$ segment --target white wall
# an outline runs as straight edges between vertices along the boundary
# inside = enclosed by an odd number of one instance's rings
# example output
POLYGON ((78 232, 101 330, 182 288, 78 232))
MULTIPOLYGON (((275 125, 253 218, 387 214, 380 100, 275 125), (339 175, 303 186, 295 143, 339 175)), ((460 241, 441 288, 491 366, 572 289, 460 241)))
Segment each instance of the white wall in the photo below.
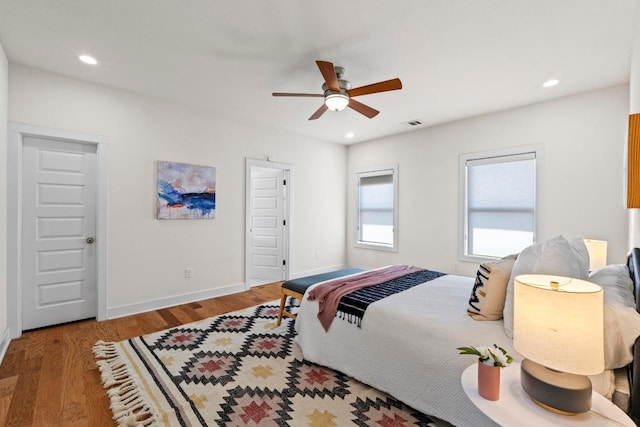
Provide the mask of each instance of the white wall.
POLYGON ((107 136, 109 146, 109 270, 108 306, 112 308, 189 293, 233 287, 244 283, 244 217, 244 157, 264 159, 268 154, 278 161, 294 165, 294 178, 292 216, 293 234, 291 268, 292 275, 343 265, 345 261, 344 234, 346 147, 252 126, 248 121, 240 123, 221 114, 115 89, 12 64, 9 68, 9 121, 107 136), (156 220, 156 160, 164 160, 217 166, 217 210, 215 220, 156 220), (184 279, 184 267, 193 268, 193 279, 184 279))
MULTIPOLYGON (((640 113, 640 30, 636 38, 631 60, 630 75, 630 97, 630 108, 629 113, 631 115, 640 113)), ((629 215, 629 225, 628 248, 630 250, 635 247, 640 247, 640 208, 628 209, 629 215)), ((628 158, 625 155, 625 162, 628 162, 628 158)), ((628 145, 628 137, 624 142, 628 145)))
MULTIPOLYGON (((7 120, 8 86, 8 60, 0 43, 0 341, 7 328, 8 323, 7 314, 7 286, 6 277, 7 271, 6 258, 6 213, 7 199, 6 182, 7 170, 6 166, 7 144, 7 120)), ((2 343, 0 343, 0 362, 2 358, 2 343)))
POLYGON ((522 145, 543 144, 545 155, 541 186, 538 193, 538 240, 543 240, 559 234, 603 239, 609 242, 609 262, 624 262, 627 250, 627 218, 623 195, 623 151, 629 107, 629 86, 620 86, 451 123, 405 134, 350 146, 348 151, 349 195, 348 209, 347 258, 349 264, 373 267, 390 264, 414 264, 440 271, 465 275, 474 275, 478 265, 457 260, 458 230, 458 154, 522 145), (355 198, 353 178, 355 169, 391 162, 399 163, 399 251, 394 253, 355 248, 355 198))
POLYGON ((539 194, 539 240, 561 234, 609 240, 609 261, 622 263, 627 249, 627 218, 623 202, 623 151, 629 105, 629 89, 625 85, 465 120, 348 147, 326 143, 237 122, 221 113, 216 113, 72 79, 18 65, 9 66, 9 121, 103 135, 109 140, 109 308, 243 284, 244 276, 244 158, 272 156, 278 161, 295 165, 293 219, 292 276, 347 264, 373 267, 387 264, 411 263, 447 272, 474 275, 477 265, 457 260, 458 228, 458 154, 538 143, 545 145, 543 178, 539 194), (353 170, 393 162, 399 163, 399 252, 393 253, 354 248, 353 170), (168 160, 212 165, 218 168, 217 218, 212 221, 159 221, 155 219, 155 160, 168 160), (183 271, 186 266, 193 268, 193 279, 184 279, 183 271))

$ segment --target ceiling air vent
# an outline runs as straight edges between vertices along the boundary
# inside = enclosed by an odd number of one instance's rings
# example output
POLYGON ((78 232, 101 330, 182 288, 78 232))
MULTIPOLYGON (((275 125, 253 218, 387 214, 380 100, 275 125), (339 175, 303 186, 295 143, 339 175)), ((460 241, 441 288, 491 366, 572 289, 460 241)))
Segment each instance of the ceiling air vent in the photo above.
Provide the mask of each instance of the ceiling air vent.
POLYGON ((422 122, 420 120, 414 119, 416 120, 413 120, 406 122, 406 125, 411 126, 417 126, 422 125, 422 122))

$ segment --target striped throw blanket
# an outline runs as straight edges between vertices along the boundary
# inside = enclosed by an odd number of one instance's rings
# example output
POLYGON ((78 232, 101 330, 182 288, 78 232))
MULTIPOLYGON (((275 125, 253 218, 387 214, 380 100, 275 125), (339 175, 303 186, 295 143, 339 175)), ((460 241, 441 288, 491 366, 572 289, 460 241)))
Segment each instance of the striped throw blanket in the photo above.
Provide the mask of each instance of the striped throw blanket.
POLYGON ((312 289, 307 296, 309 300, 318 300, 319 305, 318 318, 324 329, 328 331, 335 316, 339 311, 342 318, 346 317, 351 323, 357 323, 360 327, 362 318, 368 305, 385 297, 405 290, 417 285, 444 275, 445 274, 411 266, 392 266, 377 270, 365 272, 357 275, 340 278, 324 283, 312 289))

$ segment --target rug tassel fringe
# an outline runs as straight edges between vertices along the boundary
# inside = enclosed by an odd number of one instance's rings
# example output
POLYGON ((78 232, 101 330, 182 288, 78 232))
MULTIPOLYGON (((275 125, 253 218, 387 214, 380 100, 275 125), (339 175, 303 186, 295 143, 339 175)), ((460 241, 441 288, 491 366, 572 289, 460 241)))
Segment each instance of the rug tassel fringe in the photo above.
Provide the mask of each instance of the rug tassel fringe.
POLYGON ((93 348, 93 352, 96 358, 103 359, 96 362, 99 369, 104 387, 108 389, 107 394, 110 399, 110 405, 113 415, 118 427, 147 427, 157 425, 157 416, 144 398, 132 372, 130 372, 115 343, 111 342, 98 341, 93 348))

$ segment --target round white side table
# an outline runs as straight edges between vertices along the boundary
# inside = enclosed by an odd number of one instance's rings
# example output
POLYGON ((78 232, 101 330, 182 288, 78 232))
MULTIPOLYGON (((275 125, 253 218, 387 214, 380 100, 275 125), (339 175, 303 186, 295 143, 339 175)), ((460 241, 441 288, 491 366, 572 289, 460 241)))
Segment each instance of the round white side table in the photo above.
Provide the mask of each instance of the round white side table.
POLYGON ((520 382, 520 363, 513 363, 507 367, 502 369, 501 376, 500 399, 496 401, 490 401, 483 398, 479 395, 477 385, 477 363, 466 368, 461 377, 462 386, 469 399, 486 415, 501 426, 535 427, 550 426, 579 426, 584 427, 591 426, 595 427, 622 426, 635 427, 635 423, 619 408, 600 394, 593 392, 591 412, 569 416, 564 416, 547 411, 532 401, 522 388, 520 382))

